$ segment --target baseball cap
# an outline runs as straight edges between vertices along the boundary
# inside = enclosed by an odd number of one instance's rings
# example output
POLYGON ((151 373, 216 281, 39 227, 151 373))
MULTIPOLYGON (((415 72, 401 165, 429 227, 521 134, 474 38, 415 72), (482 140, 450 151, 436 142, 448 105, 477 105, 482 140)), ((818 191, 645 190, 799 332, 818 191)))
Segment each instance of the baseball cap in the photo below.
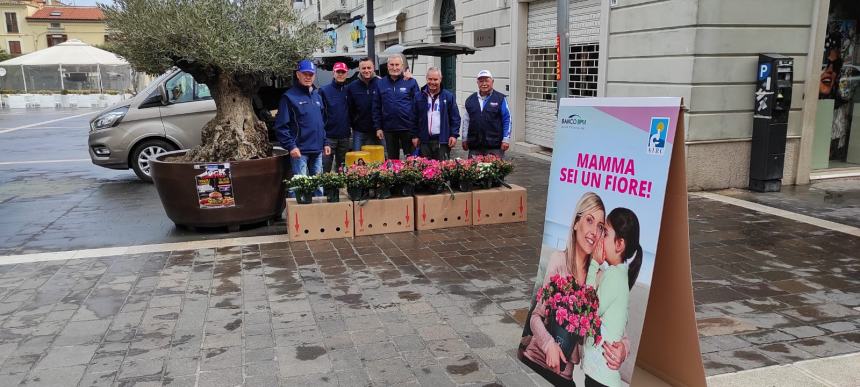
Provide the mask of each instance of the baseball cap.
POLYGON ((303 60, 298 63, 297 70, 299 72, 308 72, 316 74, 315 73, 315 65, 309 60, 303 60))
POLYGON ((334 65, 333 70, 334 72, 341 71, 348 72, 348 69, 345 63, 341 62, 336 62, 334 65))
POLYGON ((493 77, 492 73, 488 70, 482 70, 477 74, 476 78, 480 78, 485 77, 493 78, 493 77))

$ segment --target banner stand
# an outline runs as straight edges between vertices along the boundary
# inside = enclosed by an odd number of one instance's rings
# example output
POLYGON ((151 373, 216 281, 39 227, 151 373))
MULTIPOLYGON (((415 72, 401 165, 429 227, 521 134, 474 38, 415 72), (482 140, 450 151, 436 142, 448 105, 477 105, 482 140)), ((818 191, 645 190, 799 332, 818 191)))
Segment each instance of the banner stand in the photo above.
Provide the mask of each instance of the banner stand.
POLYGON ((693 297, 688 216, 686 176, 684 109, 683 104, 678 117, 678 124, 672 153, 665 198, 667 203, 684 203, 685 205, 664 205, 657 251, 651 289, 637 359, 636 366, 672 385, 691 386, 706 386, 705 373, 701 357, 693 297))

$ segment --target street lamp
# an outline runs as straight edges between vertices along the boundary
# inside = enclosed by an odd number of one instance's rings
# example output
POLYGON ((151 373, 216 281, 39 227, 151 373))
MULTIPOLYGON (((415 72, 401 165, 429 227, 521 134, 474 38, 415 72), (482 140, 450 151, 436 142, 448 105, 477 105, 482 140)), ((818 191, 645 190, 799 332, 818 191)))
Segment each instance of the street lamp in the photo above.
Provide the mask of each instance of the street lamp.
POLYGON ((569 65, 569 7, 568 0, 557 0, 557 37, 556 42, 557 56, 557 107, 562 98, 568 97, 569 65))
POLYGON ((368 57, 370 58, 373 63, 375 69, 377 62, 375 52, 375 28, 376 26, 374 20, 374 7, 373 0, 367 0, 366 5, 366 11, 367 19, 366 28, 367 32, 366 43, 368 57))

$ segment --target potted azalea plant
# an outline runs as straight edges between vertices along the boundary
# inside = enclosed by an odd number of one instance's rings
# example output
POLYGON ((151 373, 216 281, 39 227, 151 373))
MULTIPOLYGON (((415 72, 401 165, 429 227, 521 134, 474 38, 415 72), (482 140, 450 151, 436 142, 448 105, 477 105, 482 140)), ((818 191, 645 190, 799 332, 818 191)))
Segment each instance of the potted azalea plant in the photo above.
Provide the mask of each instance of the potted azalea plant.
POLYGON ((487 161, 483 158, 478 158, 474 160, 477 176, 477 182, 480 188, 486 189, 494 187, 492 186, 498 178, 498 171, 495 165, 491 161, 487 161))
POLYGON ((450 190, 450 188, 443 174, 442 164, 436 160, 428 160, 423 160, 422 177, 422 183, 425 189, 430 193, 436 194, 443 192, 446 188, 450 190))
POLYGON ((411 196, 415 193, 415 188, 422 180, 422 170, 418 168, 412 163, 404 163, 395 175, 395 187, 397 187, 396 192, 400 195, 406 197, 411 196))
POLYGON ((295 194, 297 203, 302 204, 310 204, 313 200, 314 192, 320 187, 319 180, 316 176, 294 175, 293 177, 286 181, 287 188, 295 194))
POLYGON ((497 172, 497 179, 495 182, 494 186, 504 185, 508 188, 512 188, 505 182, 506 177, 512 173, 514 169, 513 163, 509 161, 500 158, 496 158, 492 162, 497 172))
POLYGON ((319 184, 324 190, 328 202, 340 202, 340 189, 344 187, 346 181, 343 174, 335 172, 328 172, 317 176, 319 184))
POLYGON ((569 358, 574 347, 588 337, 593 337, 595 346, 600 346, 602 339, 600 333, 601 319, 598 314, 599 302, 595 288, 591 286, 579 286, 572 275, 563 276, 557 274, 550 277, 550 281, 540 288, 537 294, 537 301, 543 303, 545 307, 545 321, 549 334, 556 339, 564 354, 565 358, 569 358))
POLYGON ((369 166, 360 164, 355 164, 346 168, 344 175, 345 183, 350 200, 355 201, 367 200, 370 196, 370 190, 373 186, 372 172, 369 166))
MULTIPOLYGON (((291 1, 272 0, 242 1, 200 0, 186 1, 115 0, 107 4, 99 4, 109 32, 109 49, 127 60, 136 71, 156 75, 177 69, 192 76, 196 82, 207 86, 216 108, 214 117, 202 128, 199 147, 154 156, 152 160, 152 178, 167 214, 177 225, 198 226, 225 226, 238 230, 238 225, 268 221, 280 215, 283 204, 286 152, 275 152, 268 138, 266 125, 258 118, 252 101, 262 87, 272 86, 272 79, 287 80, 292 77, 296 63, 321 46, 323 34, 314 23, 305 23, 291 1), (229 184, 236 196, 236 204, 213 210, 198 206, 193 178, 210 165, 228 167, 231 172, 229 184)), ((163 85, 154 92, 164 106, 174 103, 163 85)))
POLYGON ((452 182, 459 191, 464 192, 471 192, 473 185, 479 178, 479 174, 476 163, 470 159, 458 159, 460 158, 454 160, 453 173, 454 178, 456 178, 456 183, 452 182))
POLYGON ((373 186, 375 189, 376 198, 381 199, 386 199, 392 197, 392 188, 396 181, 395 169, 391 160, 387 160, 380 165, 372 165, 373 186))

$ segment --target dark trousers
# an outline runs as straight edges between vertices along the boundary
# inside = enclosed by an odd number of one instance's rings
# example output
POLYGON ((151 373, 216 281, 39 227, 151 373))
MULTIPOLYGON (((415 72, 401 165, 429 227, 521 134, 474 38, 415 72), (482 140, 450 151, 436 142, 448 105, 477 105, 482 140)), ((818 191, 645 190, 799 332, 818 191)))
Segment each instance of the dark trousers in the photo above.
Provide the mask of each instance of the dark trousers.
POLYGON ((329 156, 325 156, 323 162, 323 172, 331 172, 334 165, 336 172, 345 162, 345 156, 352 146, 352 142, 350 138, 339 139, 327 138, 326 140, 328 144, 332 144, 331 149, 331 153, 329 156))
POLYGON ((405 156, 411 155, 414 150, 412 144, 412 135, 410 131, 404 130, 405 131, 388 132, 384 132, 386 155, 386 159, 401 159, 400 150, 402 149, 405 156))
POLYGON ((437 139, 432 139, 425 142, 421 142, 419 146, 421 156, 431 159, 438 160, 448 160, 450 157, 450 148, 446 142, 442 143, 437 139))
POLYGON ((606 387, 606 386, 596 381, 587 375, 585 375, 585 387, 606 387))
POLYGON ((367 132, 353 131, 353 151, 360 151, 362 146, 367 145, 384 145, 382 140, 377 137, 375 132, 367 132))
POLYGON ((482 155, 483 156, 491 154, 496 156, 501 159, 504 159, 505 152, 500 149, 475 149, 469 148, 468 157, 470 158, 474 157, 478 155, 482 155))

